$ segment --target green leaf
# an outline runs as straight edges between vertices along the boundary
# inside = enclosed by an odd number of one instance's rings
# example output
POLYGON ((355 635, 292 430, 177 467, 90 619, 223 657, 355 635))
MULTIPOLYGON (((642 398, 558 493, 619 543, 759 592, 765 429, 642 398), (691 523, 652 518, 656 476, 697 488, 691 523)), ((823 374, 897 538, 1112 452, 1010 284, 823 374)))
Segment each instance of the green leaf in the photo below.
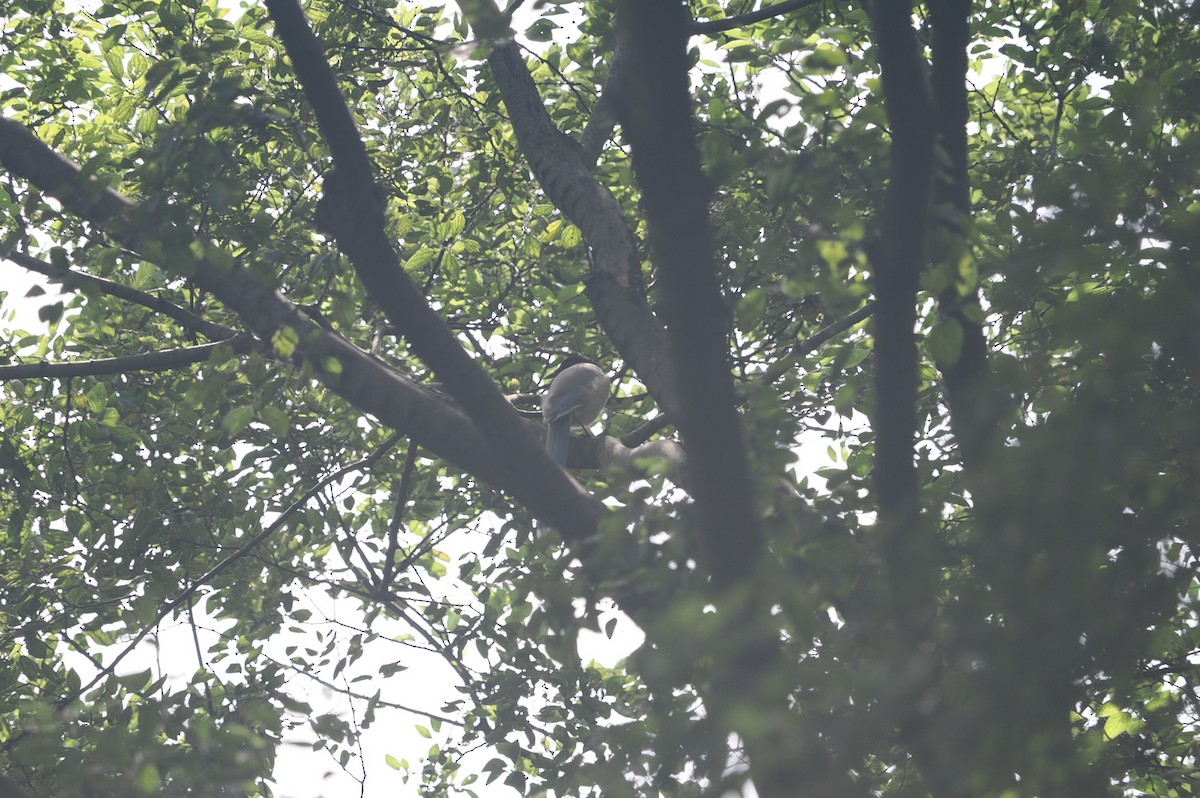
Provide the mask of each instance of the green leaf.
POLYGON ((409 272, 418 272, 430 263, 437 257, 438 251, 429 247, 422 247, 408 259, 404 265, 404 269, 409 272))
POLYGON ((964 334, 961 324, 956 318, 949 318, 938 321, 927 336, 925 342, 926 348, 932 358, 939 364, 951 364, 957 361, 961 352, 964 334))
POLYGON ((226 413, 222 419, 221 424, 222 429, 228 434, 232 436, 236 436, 244 430, 254 418, 255 414, 254 408, 250 406, 242 406, 231 410, 226 413))

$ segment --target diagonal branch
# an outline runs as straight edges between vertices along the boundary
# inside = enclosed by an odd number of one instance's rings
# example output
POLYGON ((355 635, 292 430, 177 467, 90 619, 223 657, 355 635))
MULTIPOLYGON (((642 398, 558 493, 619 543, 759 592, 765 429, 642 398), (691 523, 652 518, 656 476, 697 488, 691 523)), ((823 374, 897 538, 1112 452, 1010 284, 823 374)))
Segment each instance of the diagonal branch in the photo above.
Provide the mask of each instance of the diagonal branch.
MULTIPOLYGON (((592 253, 593 270, 586 280, 586 293, 603 330, 661 407, 669 412, 677 406, 673 364, 668 355, 665 331, 647 303, 641 271, 641 255, 636 238, 616 198, 597 182, 581 146, 558 129, 544 107, 542 99, 515 42, 494 45, 488 61, 509 115, 517 141, 537 180, 550 201, 581 230, 592 253)), ((610 81, 606 94, 624 90, 610 81)))
POLYGON ((692 22, 687 25, 687 32, 692 35, 717 33, 748 25, 810 6, 816 4, 822 0, 786 0, 754 11, 726 18, 701 22, 692 22))
POLYGON ((103 376, 136 372, 155 372, 179 369, 207 361, 214 351, 222 345, 232 346, 235 352, 243 354, 257 348, 257 341, 250 334, 240 334, 228 339, 208 344, 163 351, 150 352, 111 358, 53 363, 49 362, 28 363, 0 366, 0 381, 25 378, 61 378, 81 376, 103 376))
POLYGON ((875 312, 876 300, 871 300, 845 317, 829 324, 792 346, 788 354, 775 362, 765 371, 760 379, 763 384, 770 385, 793 368, 796 361, 810 354, 838 335, 870 317, 875 312))
POLYGON ((330 229, 372 297, 404 336, 413 351, 433 369, 447 390, 472 418, 493 452, 508 466, 508 483, 517 497, 539 517, 554 526, 564 538, 578 542, 591 537, 603 511, 602 505, 547 456, 542 446, 500 392, 489 376, 473 361, 400 264, 384 227, 384 204, 365 145, 318 40, 311 31, 297 0, 267 0, 267 7, 333 157, 336 173, 323 200, 330 229))
POLYGON ((107 187, 38 140, 33 133, 16 121, 0 115, 0 165, 62 202, 65 209, 105 230, 133 252, 153 242, 170 241, 180 245, 171 253, 181 268, 190 268, 195 284, 214 295, 246 322, 260 340, 273 342, 275 349, 289 358, 295 352, 313 364, 318 378, 357 408, 378 418, 382 423, 410 435, 414 442, 454 465, 503 490, 509 490, 511 471, 494 455, 469 418, 448 403, 444 397, 402 375, 332 331, 319 326, 277 292, 268 289, 241 268, 194 256, 185 244, 193 239, 190 233, 171 226, 156 231, 153 221, 140 205, 107 187))
POLYGON ((238 334, 238 330, 208 320, 186 309, 155 295, 107 279, 51 264, 22 252, 14 252, 7 256, 9 260, 28 270, 36 272, 63 283, 64 287, 70 290, 94 290, 151 309, 177 321, 186 329, 196 331, 215 341, 225 340, 238 334))
POLYGON ((614 110, 615 96, 626 77, 626 69, 627 37, 619 29, 609 65, 608 77, 601 91, 598 99, 579 139, 579 144, 583 152, 584 162, 593 168, 601 155, 605 145, 612 134, 616 124, 616 116, 614 110))

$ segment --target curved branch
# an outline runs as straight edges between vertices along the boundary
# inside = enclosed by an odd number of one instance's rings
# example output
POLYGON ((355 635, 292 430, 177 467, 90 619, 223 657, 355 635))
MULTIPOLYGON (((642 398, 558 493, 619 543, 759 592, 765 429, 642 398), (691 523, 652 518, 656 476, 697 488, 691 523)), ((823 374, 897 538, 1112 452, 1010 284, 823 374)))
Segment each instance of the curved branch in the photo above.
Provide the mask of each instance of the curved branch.
POLYGON ((103 376, 136 372, 155 372, 179 369, 206 361, 219 346, 225 345, 232 346, 235 352, 243 354, 257 348, 258 342, 250 334, 239 334, 226 340, 190 347, 110 358, 56 363, 44 362, 0 366, 0 382, 9 380, 25 378, 61 378, 81 376, 103 376))
POLYGON ((57 266, 21 252, 14 252, 7 256, 9 260, 24 268, 63 283, 67 290, 84 290, 91 289, 151 309, 177 321, 186 329, 199 332, 215 342, 231 338, 240 332, 236 329, 210 321, 186 309, 155 295, 103 278, 57 266))
MULTIPOLYGON (((515 42, 496 45, 489 56, 489 64, 507 109, 517 141, 538 182, 550 201, 582 231, 592 254, 594 268, 585 281, 585 291, 607 336, 663 409, 672 410, 678 406, 672 361, 668 355, 665 331, 646 301, 638 242, 616 198, 596 180, 580 145, 557 129, 542 103, 542 99, 515 42)), ((609 83, 606 94, 625 90, 609 83)))

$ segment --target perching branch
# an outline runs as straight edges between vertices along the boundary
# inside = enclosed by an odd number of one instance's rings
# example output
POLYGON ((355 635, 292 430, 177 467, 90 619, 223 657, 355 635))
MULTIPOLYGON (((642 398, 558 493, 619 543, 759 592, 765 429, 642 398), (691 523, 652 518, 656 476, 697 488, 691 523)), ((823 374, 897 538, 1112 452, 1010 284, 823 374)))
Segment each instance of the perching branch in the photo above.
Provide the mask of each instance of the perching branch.
POLYGON ((236 353, 243 354, 257 348, 257 341, 250 334, 240 334, 226 340, 192 347, 102 359, 62 362, 41 362, 0 366, 0 382, 25 378, 61 378, 83 376, 103 376, 136 372, 155 372, 179 369, 207 361, 214 351, 222 345, 231 346, 236 353))

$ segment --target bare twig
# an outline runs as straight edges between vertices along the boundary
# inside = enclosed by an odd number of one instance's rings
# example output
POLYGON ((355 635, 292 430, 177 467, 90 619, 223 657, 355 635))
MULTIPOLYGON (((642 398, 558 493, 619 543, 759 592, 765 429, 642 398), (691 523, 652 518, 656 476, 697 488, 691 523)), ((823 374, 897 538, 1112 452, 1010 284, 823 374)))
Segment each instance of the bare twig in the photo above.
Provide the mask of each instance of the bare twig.
POLYGON ((397 570, 394 560, 399 546, 399 533, 402 527, 404 514, 409 500, 417 455, 419 447, 410 443, 406 455, 396 496, 392 518, 389 523, 387 549, 379 587, 385 591, 390 589, 392 579, 397 570))

